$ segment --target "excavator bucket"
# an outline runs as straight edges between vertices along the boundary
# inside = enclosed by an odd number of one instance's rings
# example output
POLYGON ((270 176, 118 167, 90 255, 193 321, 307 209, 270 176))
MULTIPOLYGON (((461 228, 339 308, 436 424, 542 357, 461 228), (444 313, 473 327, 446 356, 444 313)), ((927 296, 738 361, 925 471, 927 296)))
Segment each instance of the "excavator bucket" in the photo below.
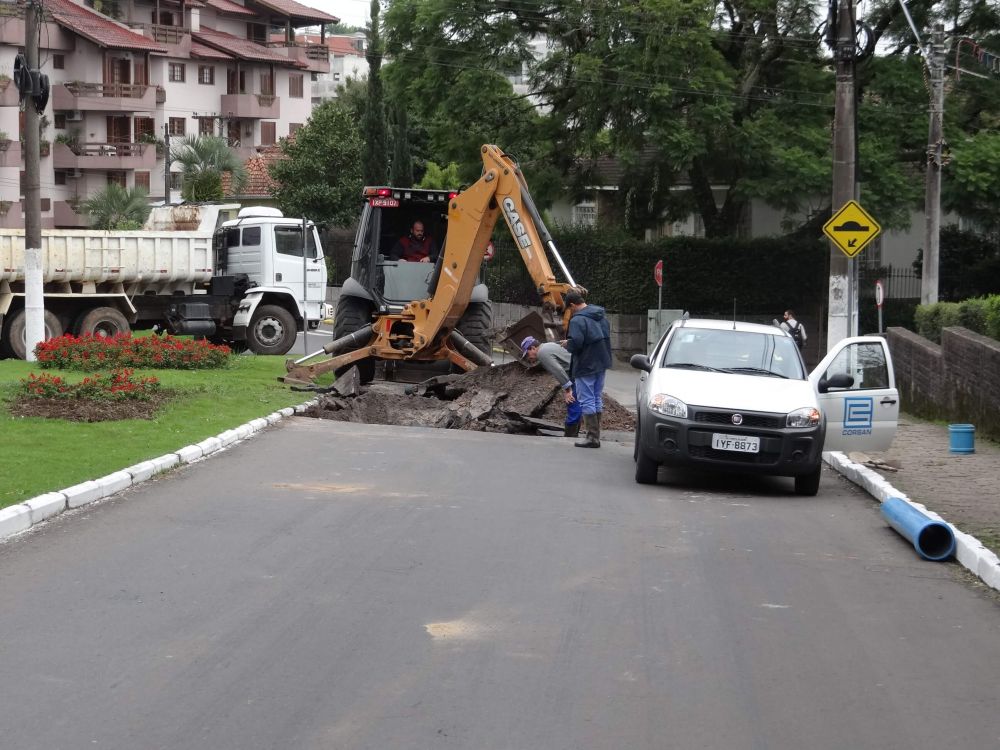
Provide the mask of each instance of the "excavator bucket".
POLYGON ((544 321, 540 313, 533 311, 526 316, 502 330, 500 336, 500 342, 505 351, 511 355, 520 361, 522 354, 520 346, 524 338, 530 335, 543 342, 547 340, 544 321))

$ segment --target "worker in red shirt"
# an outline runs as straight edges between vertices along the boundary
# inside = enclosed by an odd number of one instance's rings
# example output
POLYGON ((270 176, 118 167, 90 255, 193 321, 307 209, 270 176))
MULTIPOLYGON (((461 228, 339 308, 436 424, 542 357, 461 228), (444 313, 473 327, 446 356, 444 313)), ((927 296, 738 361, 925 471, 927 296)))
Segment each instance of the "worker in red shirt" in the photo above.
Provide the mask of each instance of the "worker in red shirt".
POLYGON ((391 259, 412 262, 436 262, 440 250, 434 239, 427 235, 423 223, 419 219, 413 223, 408 236, 400 238, 393 247, 390 254, 391 259))

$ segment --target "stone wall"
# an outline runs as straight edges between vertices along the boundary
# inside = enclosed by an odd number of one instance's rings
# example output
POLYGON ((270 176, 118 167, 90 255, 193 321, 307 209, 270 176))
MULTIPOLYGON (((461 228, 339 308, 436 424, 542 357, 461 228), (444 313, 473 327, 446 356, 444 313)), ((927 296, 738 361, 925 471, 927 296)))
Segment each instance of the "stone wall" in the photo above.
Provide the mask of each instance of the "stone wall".
MULTIPOLYGON (((607 314, 611 330, 611 343, 614 356, 622 361, 627 361, 633 354, 646 352, 646 321, 643 315, 607 314)), ((493 313, 494 327, 500 329, 516 322, 531 312, 539 312, 537 308, 493 301, 493 313)))
POLYGON ((889 328, 886 336, 891 350, 903 410, 930 419, 941 419, 953 423, 970 423, 975 425, 978 434, 1000 441, 1000 342, 960 327, 943 328, 940 346, 904 328, 889 328))

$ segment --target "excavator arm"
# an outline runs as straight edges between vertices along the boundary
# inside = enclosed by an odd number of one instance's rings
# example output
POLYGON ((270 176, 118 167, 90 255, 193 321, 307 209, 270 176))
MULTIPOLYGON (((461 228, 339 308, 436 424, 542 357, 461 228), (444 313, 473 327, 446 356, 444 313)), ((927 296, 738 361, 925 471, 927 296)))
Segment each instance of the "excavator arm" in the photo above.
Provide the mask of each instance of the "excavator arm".
POLYGON ((564 329, 569 315, 563 297, 570 290, 578 288, 562 260, 535 206, 522 173, 516 162, 495 145, 484 145, 481 150, 483 169, 480 179, 470 187, 450 199, 448 209, 448 231, 432 277, 430 297, 409 302, 401 312, 383 314, 376 317, 371 327, 332 342, 323 349, 300 360, 286 362, 285 383, 311 383, 320 374, 340 369, 362 358, 427 361, 448 359, 465 370, 492 363, 491 358, 468 344, 456 328, 469 303, 486 249, 498 220, 502 215, 542 301, 542 318, 545 338, 552 340, 564 329), (556 259, 567 281, 557 282, 548 258, 549 253, 556 259), (331 359, 308 365, 304 363, 319 354, 336 355, 331 359))

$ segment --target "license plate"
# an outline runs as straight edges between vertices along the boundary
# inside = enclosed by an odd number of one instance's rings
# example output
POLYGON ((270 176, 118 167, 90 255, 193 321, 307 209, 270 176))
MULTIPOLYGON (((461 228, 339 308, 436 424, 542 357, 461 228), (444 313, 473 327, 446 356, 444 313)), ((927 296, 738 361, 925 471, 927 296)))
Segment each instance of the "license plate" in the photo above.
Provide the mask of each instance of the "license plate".
POLYGON ((381 197, 379 198, 371 198, 369 202, 372 207, 393 208, 399 207, 400 203, 397 199, 390 197, 381 197))
POLYGON ((719 450, 752 453, 759 453, 759 437, 713 433, 712 440, 712 449, 719 450))

